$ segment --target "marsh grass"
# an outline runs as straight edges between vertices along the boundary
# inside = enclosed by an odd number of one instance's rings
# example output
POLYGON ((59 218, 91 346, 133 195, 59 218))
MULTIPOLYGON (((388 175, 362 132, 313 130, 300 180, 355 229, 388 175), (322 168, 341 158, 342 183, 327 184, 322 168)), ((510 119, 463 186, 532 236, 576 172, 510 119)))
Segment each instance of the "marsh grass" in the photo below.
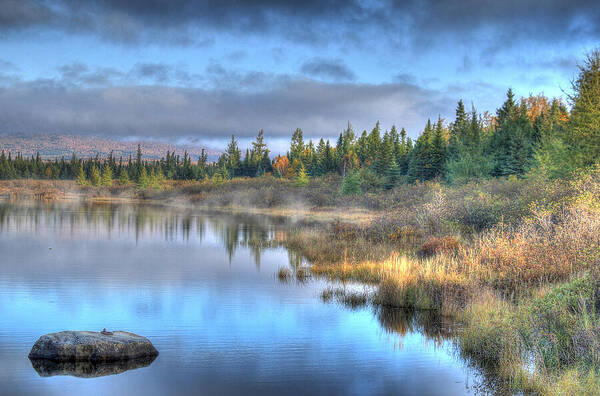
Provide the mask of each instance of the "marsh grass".
POLYGON ((367 305, 371 300, 371 296, 369 292, 362 290, 350 290, 340 287, 328 287, 321 292, 321 299, 325 302, 329 302, 334 301, 352 309, 356 309, 367 305))
MULTIPOLYGON (((530 218, 517 227, 499 226, 477 235, 469 246, 463 246, 450 252, 443 251, 428 257, 393 253, 382 261, 368 260, 355 263, 313 264, 312 274, 335 279, 360 281, 378 285, 372 301, 381 306, 435 311, 442 315, 451 315, 465 327, 454 335, 457 347, 465 358, 483 369, 493 371, 510 389, 545 394, 599 394, 600 386, 600 281, 597 276, 600 263, 600 217, 594 206, 577 204, 546 214, 534 209, 530 218)), ((341 300, 344 295, 328 291, 332 297, 341 300)))
POLYGON ((288 282, 292 279, 293 275, 291 270, 288 268, 284 267, 280 267, 277 272, 277 278, 282 282, 288 282))
MULTIPOLYGON (((378 286, 372 301, 378 306, 435 311, 443 316, 450 315, 464 326, 453 337, 459 351, 465 358, 485 371, 493 372, 507 389, 544 394, 600 394, 600 252, 600 172, 596 169, 571 183, 570 194, 548 192, 552 185, 544 186, 544 197, 560 197, 557 201, 544 199, 528 203, 526 208, 514 208, 514 213, 523 210, 519 221, 499 219, 492 225, 470 234, 459 232, 466 229, 463 224, 455 227, 435 226, 428 221, 414 222, 403 219, 380 219, 366 225, 335 225, 326 236, 315 232, 297 236, 293 243, 300 252, 305 237, 312 241, 307 249, 314 275, 333 279, 360 281, 378 286), (409 241, 409 248, 396 246, 398 240, 409 241), (399 238, 392 237, 394 228, 398 231, 399 238), (421 240, 420 250, 414 242, 421 240), (439 235, 449 229, 451 234, 439 235)), ((444 211, 449 210, 429 201, 414 219, 449 219, 444 211), (426 214, 429 209, 436 215, 426 214)), ((327 292, 324 297, 341 298, 334 292, 327 292)), ((527 200, 515 197, 521 206, 527 200)))
POLYGON ((481 296, 458 316, 466 325, 456 341, 462 355, 479 366, 492 369, 513 388, 544 394, 598 394, 600 387, 599 331, 598 324, 600 320, 596 307, 598 296, 598 284, 590 274, 560 284, 536 289, 529 298, 512 303, 489 294, 481 296))
POLYGON ((295 272, 296 280, 301 283, 307 282, 310 279, 311 275, 310 268, 303 266, 297 268, 295 272))

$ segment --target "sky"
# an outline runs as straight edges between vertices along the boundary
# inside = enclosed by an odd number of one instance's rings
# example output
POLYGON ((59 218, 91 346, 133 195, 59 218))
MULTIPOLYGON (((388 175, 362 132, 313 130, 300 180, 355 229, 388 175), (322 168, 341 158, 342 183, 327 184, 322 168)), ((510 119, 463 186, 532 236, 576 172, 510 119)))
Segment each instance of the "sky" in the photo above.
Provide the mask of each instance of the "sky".
POLYGON ((480 111, 496 112, 510 86, 518 96, 541 93, 551 97, 566 97, 583 56, 600 44, 600 5, 590 0, 500 0, 437 1, 433 0, 316 0, 294 1, 272 0, 169 0, 101 0, 79 1, 57 0, 0 0, 0 134, 60 133, 134 139, 152 139, 178 143, 196 143, 220 149, 234 133, 244 148, 261 128, 274 151, 284 151, 293 130, 300 127, 307 138, 327 137, 334 140, 350 121, 357 133, 380 121, 382 128, 405 127, 411 137, 418 136, 428 118, 452 120, 458 99, 480 111))

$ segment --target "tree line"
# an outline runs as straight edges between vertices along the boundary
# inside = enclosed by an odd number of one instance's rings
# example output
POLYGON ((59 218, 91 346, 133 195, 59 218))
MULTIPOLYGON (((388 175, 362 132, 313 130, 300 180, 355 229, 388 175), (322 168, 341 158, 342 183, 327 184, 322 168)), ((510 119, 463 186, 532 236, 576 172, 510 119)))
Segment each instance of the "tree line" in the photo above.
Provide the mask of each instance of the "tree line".
POLYGON ((39 156, 25 157, 19 154, 13 157, 3 151, 0 155, 0 179, 28 178, 75 179, 81 184, 106 185, 136 183, 142 187, 158 186, 163 179, 180 180, 210 180, 218 182, 237 177, 256 177, 271 173, 275 177, 295 179, 298 185, 307 185, 309 178, 337 173, 344 177, 343 190, 348 193, 360 192, 362 184, 389 189, 399 184, 440 178, 453 183, 490 177, 523 176, 531 172, 540 172, 551 178, 565 177, 574 170, 594 164, 600 157, 600 50, 590 52, 579 69, 579 75, 573 83, 573 93, 569 96, 570 110, 560 99, 550 99, 542 95, 516 99, 512 89, 508 90, 505 101, 495 114, 478 114, 473 105, 469 111, 461 100, 457 103, 454 120, 448 123, 440 117, 435 120, 428 120, 423 130, 415 140, 408 137, 405 128, 382 131, 379 121, 371 130, 357 134, 349 122, 334 144, 322 138, 316 143, 312 140, 305 141, 302 129, 293 132, 289 149, 286 154, 271 158, 262 129, 243 155, 234 135, 217 162, 209 162, 204 151, 196 162, 185 152, 183 157, 170 152, 158 161, 143 160, 139 145, 136 158, 99 158, 81 159, 74 156, 45 162, 39 156))

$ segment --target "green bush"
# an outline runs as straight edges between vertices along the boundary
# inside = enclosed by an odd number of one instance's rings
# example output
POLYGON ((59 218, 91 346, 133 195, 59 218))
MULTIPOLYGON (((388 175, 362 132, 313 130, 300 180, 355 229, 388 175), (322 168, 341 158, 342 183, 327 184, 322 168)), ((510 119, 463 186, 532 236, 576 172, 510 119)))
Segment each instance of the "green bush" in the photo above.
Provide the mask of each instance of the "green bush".
POLYGON ((354 195, 362 193, 360 175, 356 171, 351 171, 344 177, 341 191, 343 195, 354 195))

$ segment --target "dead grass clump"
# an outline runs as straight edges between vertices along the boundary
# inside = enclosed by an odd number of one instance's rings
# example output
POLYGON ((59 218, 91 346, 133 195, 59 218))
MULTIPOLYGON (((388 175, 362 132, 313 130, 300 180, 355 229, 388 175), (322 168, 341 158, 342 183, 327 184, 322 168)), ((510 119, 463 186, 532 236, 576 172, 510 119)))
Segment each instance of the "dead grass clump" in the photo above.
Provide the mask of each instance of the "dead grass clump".
POLYGON ((344 305, 353 309, 364 306, 368 303, 369 298, 367 292, 350 291, 352 292, 346 292, 343 297, 342 301, 344 305))
POLYGON ((518 284, 540 284, 568 279, 572 275, 587 270, 595 270, 600 262, 600 217, 597 212, 584 207, 573 207, 562 210, 558 213, 534 212, 534 216, 517 228, 499 227, 477 238, 471 251, 464 256, 468 266, 476 272, 480 281, 501 287, 514 286, 518 284))
POLYGON ((292 277, 292 273, 290 269, 284 267, 280 267, 278 270, 277 275, 278 279, 282 282, 288 282, 292 277))
POLYGON ((329 302, 334 301, 339 303, 349 308, 354 309, 367 305, 370 299, 370 295, 367 291, 349 290, 340 287, 336 288, 332 287, 328 287, 322 291, 321 295, 321 299, 325 302, 329 302))
POLYGON ((311 277, 310 270, 308 267, 298 267, 296 271, 296 280, 299 282, 305 282, 311 277))
POLYGON ((443 253, 447 254, 451 254, 457 252, 461 245, 456 237, 452 236, 445 236, 443 237, 431 237, 418 249, 417 253, 422 257, 428 257, 443 253))

